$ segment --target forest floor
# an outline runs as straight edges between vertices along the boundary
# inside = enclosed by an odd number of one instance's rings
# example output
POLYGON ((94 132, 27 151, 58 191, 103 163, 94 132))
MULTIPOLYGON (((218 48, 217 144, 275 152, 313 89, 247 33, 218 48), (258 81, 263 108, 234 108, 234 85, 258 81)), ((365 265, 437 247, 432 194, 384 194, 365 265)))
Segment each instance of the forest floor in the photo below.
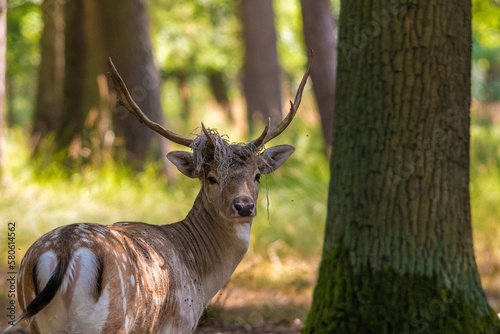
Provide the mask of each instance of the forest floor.
MULTIPOLYGON (((299 334, 311 303, 319 258, 317 257, 304 260, 285 258, 273 261, 255 256, 243 261, 226 287, 222 289, 212 302, 194 334, 299 334)), ((486 295, 491 306, 498 312, 500 311, 500 260, 494 254, 483 249, 477 257, 478 268, 481 275, 486 295)), ((27 333, 26 327, 17 327, 16 330, 7 333, 23 334, 27 333)), ((0 334, 5 327, 4 318, 0 323, 0 334)), ((6 305, 7 299, 0 298, 1 305, 6 305)))

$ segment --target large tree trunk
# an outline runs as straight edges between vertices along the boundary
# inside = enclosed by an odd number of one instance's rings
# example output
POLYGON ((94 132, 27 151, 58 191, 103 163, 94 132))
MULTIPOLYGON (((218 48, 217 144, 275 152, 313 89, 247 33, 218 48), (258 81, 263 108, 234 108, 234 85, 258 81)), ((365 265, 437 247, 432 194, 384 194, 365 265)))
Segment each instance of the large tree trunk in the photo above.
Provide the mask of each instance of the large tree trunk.
POLYGON ((340 17, 340 48, 331 167, 331 179, 323 255, 313 302, 303 333, 493 333, 498 331, 496 315, 488 305, 479 279, 473 251, 469 195, 469 157, 471 38, 471 1, 429 0, 416 3, 364 1, 342 1, 340 17))
POLYGON ((335 92, 335 85, 337 58, 337 46, 335 33, 336 23, 331 11, 329 0, 301 0, 303 23, 303 29, 307 48, 314 50, 315 56, 314 64, 311 69, 311 78, 316 99, 321 118, 326 151, 330 152, 332 136, 334 114, 335 92))
POLYGON ((245 53, 244 76, 243 82, 246 101, 249 124, 251 125, 252 121, 262 121, 266 122, 269 117, 273 118, 273 123, 281 121, 281 91, 280 68, 278 62, 276 44, 276 33, 274 25, 274 16, 272 4, 272 0, 242 0, 241 5, 243 26, 245 45, 245 53))
POLYGON ((44 0, 41 7, 43 12, 44 28, 40 42, 41 52, 41 60, 38 78, 38 85, 33 128, 33 138, 35 151, 40 142, 48 133, 56 131, 60 122, 63 94, 64 64, 64 1, 56 0, 44 0))
POLYGON ((6 71, 6 50, 7 22, 7 0, 0 0, 0 181, 3 181, 5 173, 5 168, 7 157, 6 151, 5 124, 5 113, 6 71))
MULTIPOLYGON (((160 124, 165 123, 160 101, 161 82, 159 72, 154 62, 149 34, 149 26, 145 2, 141 0, 120 1, 116 0, 98 0, 100 10, 104 41, 107 53, 112 59, 129 89, 132 96, 139 106, 150 119, 160 124)), ((137 166, 142 166, 154 134, 142 124, 132 115, 119 105, 113 114, 114 127, 117 136, 124 138, 127 160, 137 166)), ((167 143, 165 139, 158 136, 162 158, 167 166, 166 159, 167 143)))

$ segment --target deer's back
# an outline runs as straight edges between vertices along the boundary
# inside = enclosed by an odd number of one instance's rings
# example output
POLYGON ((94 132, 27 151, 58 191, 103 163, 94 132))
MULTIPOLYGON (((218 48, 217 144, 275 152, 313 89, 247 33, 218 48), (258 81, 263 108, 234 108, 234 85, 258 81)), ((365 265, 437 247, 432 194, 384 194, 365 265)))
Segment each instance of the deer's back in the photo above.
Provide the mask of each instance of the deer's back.
POLYGON ((162 233, 159 227, 140 223, 120 223, 110 226, 84 223, 65 226, 54 230, 41 237, 28 251, 21 265, 18 281, 20 306, 23 310, 41 293, 50 294, 50 289, 55 290, 54 298, 34 318, 31 324, 31 333, 184 333, 193 331, 204 307, 196 303, 200 298, 199 281, 183 262, 166 234, 162 233), (63 275, 59 286, 53 286, 53 278, 59 269, 63 275))

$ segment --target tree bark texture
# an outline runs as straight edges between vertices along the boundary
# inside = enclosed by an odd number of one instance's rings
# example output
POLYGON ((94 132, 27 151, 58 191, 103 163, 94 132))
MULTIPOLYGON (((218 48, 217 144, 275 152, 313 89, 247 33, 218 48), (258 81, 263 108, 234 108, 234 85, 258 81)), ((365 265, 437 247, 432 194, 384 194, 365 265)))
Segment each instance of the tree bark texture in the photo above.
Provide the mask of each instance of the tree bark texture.
POLYGON ((34 118, 33 131, 34 146, 37 147, 40 142, 48 133, 57 131, 60 120, 63 97, 64 63, 64 1, 60 0, 44 0, 41 6, 43 14, 44 23, 44 27, 40 43, 41 53, 41 61, 39 71, 35 114, 34 118))
POLYGON ((3 179, 7 157, 6 151, 5 124, 5 104, 6 82, 6 50, 7 42, 6 38, 7 34, 7 0, 0 0, 0 181, 3 179))
POLYGON ((339 25, 339 56, 331 168, 331 179, 323 254, 311 309, 302 333, 497 333, 499 329, 497 317, 486 301, 477 270, 473 249, 470 212, 469 185, 469 155, 471 40, 471 1, 440 0, 379 2, 375 0, 342 1, 339 25))
POLYGON ((241 0, 241 7, 243 28, 245 44, 245 58, 243 83, 247 109, 249 124, 253 121, 262 121, 266 122, 270 116, 274 123, 281 121, 281 115, 282 117, 280 68, 278 63, 276 43, 276 31, 274 25, 274 17, 272 0, 241 0))
MULTIPOLYGON (((141 0, 103 0, 97 2, 100 14, 106 54, 112 58, 123 79, 127 85, 132 96, 139 106, 150 119, 160 124, 165 124, 160 101, 161 84, 160 75, 153 58, 149 34, 149 26, 145 2, 141 0)), ((142 124, 132 115, 121 106, 117 106, 113 113, 113 121, 116 134, 125 139, 125 148, 127 155, 127 160, 142 166, 154 134, 142 124)), ((160 142, 161 155, 166 165, 167 141, 163 138, 157 137, 160 142)))
POLYGON ((303 29, 307 48, 314 50, 315 58, 311 70, 311 77, 314 92, 321 118, 323 134, 327 153, 331 148, 334 113, 336 68, 337 62, 337 43, 335 34, 336 24, 332 14, 329 0, 301 0, 303 23, 303 29))

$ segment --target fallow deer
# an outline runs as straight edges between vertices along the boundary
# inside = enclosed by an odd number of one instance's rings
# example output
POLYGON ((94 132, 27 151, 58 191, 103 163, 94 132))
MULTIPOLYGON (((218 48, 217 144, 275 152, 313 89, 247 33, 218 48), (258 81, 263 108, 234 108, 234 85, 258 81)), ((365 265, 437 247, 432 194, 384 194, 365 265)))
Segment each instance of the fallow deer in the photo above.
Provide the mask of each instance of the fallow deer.
POLYGON ((204 309, 215 294, 225 285, 248 249, 252 220, 255 215, 260 176, 274 171, 294 152, 292 145, 281 145, 264 149, 264 145, 284 131, 296 114, 310 69, 312 54, 288 115, 273 131, 269 131, 270 120, 260 136, 247 144, 230 144, 219 136, 216 131, 202 127, 202 132, 193 139, 175 134, 148 119, 133 100, 110 58, 108 63, 111 77, 118 93, 118 102, 154 131, 174 142, 191 148, 193 153, 178 151, 170 152, 167 157, 185 176, 201 179, 201 189, 184 221, 166 225, 152 225, 136 222, 121 222, 108 226, 90 223, 82 223, 59 227, 42 236, 30 247, 21 263, 18 280, 19 303, 24 313, 20 320, 28 320, 31 333, 167 333, 180 334, 193 332, 204 309))

